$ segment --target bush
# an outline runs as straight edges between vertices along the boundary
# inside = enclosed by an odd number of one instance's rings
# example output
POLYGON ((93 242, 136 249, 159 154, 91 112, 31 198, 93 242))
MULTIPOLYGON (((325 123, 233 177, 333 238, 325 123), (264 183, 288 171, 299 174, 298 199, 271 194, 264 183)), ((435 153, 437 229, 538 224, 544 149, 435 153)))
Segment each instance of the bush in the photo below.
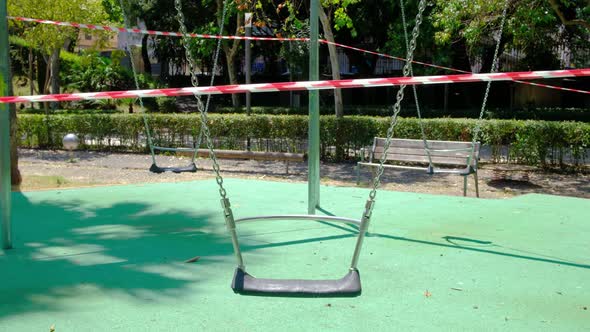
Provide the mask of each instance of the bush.
MULTIPOLYGON (((487 109, 484 114, 484 119, 511 119, 530 120, 565 121, 573 121, 590 122, 590 109, 586 108, 533 108, 531 109, 487 109)), ((479 118, 480 109, 450 109, 446 111, 442 109, 421 108, 421 116, 424 118, 479 118)), ((353 106, 344 106, 344 114, 348 116, 391 116, 391 111, 390 107, 353 106)), ((251 114, 288 115, 308 115, 308 108, 271 107, 251 107, 251 114)), ((246 108, 242 107, 238 108, 230 107, 219 107, 210 113, 221 113, 226 114, 231 113, 246 114, 246 108)), ((413 107, 403 107, 400 113, 401 117, 417 117, 416 109, 413 107)), ((319 111, 323 115, 334 115, 334 108, 324 107, 319 111)))
MULTIPOLYGON (((50 113, 54 115, 59 115, 82 114, 113 114, 122 113, 122 111, 115 109, 105 109, 107 110, 99 109, 77 109, 67 109, 49 110, 50 113)), ((44 114, 47 112, 43 109, 33 109, 27 108, 29 109, 22 109, 18 111, 21 114, 44 114)))
MULTIPOLYGON (((509 159, 516 162, 543 166, 552 165, 563 167, 567 156, 577 165, 584 163, 590 143, 590 123, 508 120, 483 120, 481 129, 480 142, 492 147, 493 158, 497 161, 509 159), (509 146, 509 153, 503 156, 501 146, 509 146)), ((146 151, 143 120, 141 114, 83 114, 46 116, 34 114, 19 114, 19 133, 24 147, 38 147, 61 148, 61 138, 67 133, 75 133, 84 138, 81 149, 146 151), (47 136, 49 125, 52 137, 47 136)), ((245 149, 245 139, 250 136, 253 149, 279 151, 302 152, 307 151, 307 140, 308 120, 306 116, 294 115, 273 116, 269 115, 210 114, 207 120, 217 148, 245 149)), ((333 158, 339 160, 344 156, 355 156, 359 148, 371 144, 374 136, 385 136, 389 125, 390 118, 354 116, 338 119, 333 116, 321 116, 321 151, 323 159, 333 158), (344 152, 343 156, 334 156, 332 151, 337 142, 344 152)), ((199 137, 200 122, 197 114, 149 114, 149 125, 156 144, 164 146, 191 146, 199 137)), ((472 119, 427 119, 422 122, 428 139, 470 141, 477 121, 472 119)), ((413 118, 400 118, 394 132, 394 138, 421 138, 420 122, 413 118)))
MULTIPOLYGON (((173 113, 178 111, 176 104, 176 102, 177 98, 171 97, 157 97, 159 98, 155 98, 158 106, 158 111, 162 113, 173 113)), ((144 106, 145 104, 145 99, 144 101, 144 106)))
MULTIPOLYGON (((64 52, 61 53, 62 63, 60 74, 60 78, 63 83, 65 92, 70 92, 81 91, 86 92, 111 91, 135 89, 135 84, 132 72, 121 65, 121 61, 125 54, 123 51, 112 51, 110 58, 102 56, 97 51, 85 51, 80 55, 64 52)), ((113 109, 126 101, 118 100, 104 99, 106 100, 78 101, 63 104, 72 109, 82 109, 86 108, 99 109, 113 109)), ((148 76, 139 73, 138 82, 141 88, 153 88, 154 86, 148 76)), ((151 105, 149 101, 145 102, 151 105)))

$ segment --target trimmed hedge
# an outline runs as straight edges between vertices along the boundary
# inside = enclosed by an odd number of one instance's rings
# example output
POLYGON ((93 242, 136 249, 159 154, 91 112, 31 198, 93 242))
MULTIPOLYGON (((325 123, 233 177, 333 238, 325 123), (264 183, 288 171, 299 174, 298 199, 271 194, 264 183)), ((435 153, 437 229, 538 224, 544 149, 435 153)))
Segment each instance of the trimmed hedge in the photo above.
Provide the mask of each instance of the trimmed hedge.
MULTIPOLYGON (((563 166, 567 160, 576 165, 585 164, 587 150, 590 146, 590 124, 575 122, 560 122, 509 120, 483 120, 480 141, 484 144, 492 147, 492 157, 497 161, 508 160, 533 165, 554 165, 563 166), (502 150, 503 145, 509 147, 508 152, 502 150)), ((61 148, 61 139, 67 133, 75 133, 85 138, 81 149, 112 150, 146 152, 143 118, 138 114, 89 114, 57 115, 19 114, 19 133, 22 137, 21 146, 26 147, 61 148)), ((306 116, 294 115, 273 116, 269 115, 209 114, 209 126, 217 148, 244 149, 246 137, 250 137, 255 150, 305 152, 308 125, 306 116)), ((350 116, 338 120, 333 116, 321 116, 321 158, 338 160, 356 157, 358 149, 371 144, 374 136, 384 136, 389 125, 389 118, 350 116), (344 155, 334 156, 334 150, 342 151, 344 155), (338 141, 343 149, 332 149, 338 141)), ((189 146, 198 139, 200 124, 199 117, 194 114, 151 114, 148 119, 156 144, 164 146, 189 146)), ((477 121, 472 119, 423 119, 428 139, 470 141, 473 129, 477 121)), ((400 118, 393 136, 399 138, 421 138, 419 120, 412 118, 400 118)))
MULTIPOLYGON (((590 122, 590 108, 546 108, 514 109, 512 110, 503 108, 501 109, 485 109, 484 118, 489 119, 509 119, 530 120, 565 121, 573 121, 590 122)), ((420 115, 424 118, 479 118, 480 109, 450 109, 446 111, 442 109, 433 109, 423 107, 420 115)), ((344 114, 347 116, 390 116, 392 111, 387 107, 355 106, 344 106, 344 114)), ((251 107, 251 114, 284 115, 308 115, 308 107, 299 108, 279 107, 258 107, 251 107)), ((229 114, 246 114, 246 107, 237 108, 231 107, 218 107, 210 112, 212 113, 229 114)), ((416 109, 412 106, 407 107, 403 107, 399 115, 403 117, 417 117, 416 109)), ((322 107, 320 111, 322 115, 334 115, 334 109, 329 107, 322 107)), ((171 111, 169 107, 166 112, 171 111)))

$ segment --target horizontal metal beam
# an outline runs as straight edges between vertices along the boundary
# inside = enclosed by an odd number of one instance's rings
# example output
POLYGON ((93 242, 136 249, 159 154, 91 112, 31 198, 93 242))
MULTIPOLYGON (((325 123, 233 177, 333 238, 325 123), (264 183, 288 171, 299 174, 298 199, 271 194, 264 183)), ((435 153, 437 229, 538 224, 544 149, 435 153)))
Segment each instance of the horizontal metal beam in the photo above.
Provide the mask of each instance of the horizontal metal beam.
POLYGON ((266 216, 259 216, 242 218, 234 220, 237 223, 257 221, 280 220, 286 221, 291 220, 301 220, 318 221, 333 222, 337 222, 355 225, 360 226, 361 222, 360 220, 349 218, 333 216, 315 215, 270 215, 266 216))

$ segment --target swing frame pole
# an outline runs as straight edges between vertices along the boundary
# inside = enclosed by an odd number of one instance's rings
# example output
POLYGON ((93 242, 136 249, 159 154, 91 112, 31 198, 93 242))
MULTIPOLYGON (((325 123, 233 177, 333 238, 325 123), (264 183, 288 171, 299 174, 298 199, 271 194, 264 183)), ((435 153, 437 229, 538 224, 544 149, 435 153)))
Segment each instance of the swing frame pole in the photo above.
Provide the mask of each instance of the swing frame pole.
MULTIPOLYGON (((320 126, 319 103, 319 90, 309 91, 309 117, 308 146, 308 214, 315 214, 316 210, 320 205, 320 126)), ((320 5, 318 0, 311 0, 310 7, 310 33, 309 56, 309 81, 315 81, 319 80, 319 45, 318 41, 319 27, 319 15, 320 5)))
MULTIPOLYGON (((0 216, 2 243, 2 249, 12 249, 11 219, 11 166, 10 143, 10 111, 9 104, 2 104, 0 107, 0 216)), ((11 79, 9 61, 9 47, 7 17, 7 0, 0 0, 0 96, 11 96, 11 79)))

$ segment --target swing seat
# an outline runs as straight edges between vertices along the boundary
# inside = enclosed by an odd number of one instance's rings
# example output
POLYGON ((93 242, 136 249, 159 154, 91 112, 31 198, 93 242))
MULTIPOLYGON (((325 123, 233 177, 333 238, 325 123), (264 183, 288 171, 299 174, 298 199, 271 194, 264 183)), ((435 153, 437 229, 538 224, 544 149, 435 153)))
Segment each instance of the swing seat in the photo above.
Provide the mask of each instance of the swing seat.
POLYGON ((429 172, 429 174, 452 174, 456 175, 467 176, 476 173, 476 170, 472 167, 468 167, 459 169, 455 168, 437 168, 427 169, 427 172, 429 172))
POLYGON ((162 167, 155 165, 157 164, 152 164, 149 170, 154 173, 159 174, 166 172, 180 173, 189 172, 193 173, 197 171, 197 167, 195 163, 194 162, 184 167, 162 167))
MULTIPOLYGON (((359 226, 359 232, 350 270, 343 278, 334 280, 312 280, 290 279, 268 279, 256 278, 245 272, 241 260, 241 254, 237 254, 239 257, 239 264, 235 271, 231 286, 234 292, 243 295, 288 296, 299 297, 351 297, 361 295, 361 285, 359 272, 356 268, 356 264, 367 225, 360 220, 344 217, 317 215, 268 215, 236 219, 230 229, 235 233, 235 224, 240 224, 245 222, 262 221, 272 221, 303 220, 321 222, 336 222, 359 226)), ((236 237, 234 247, 238 253, 240 252, 236 237)), ((372 204, 367 203, 367 209, 371 210, 372 204)))
POLYGON ((310 280, 288 279, 261 279, 253 277, 238 267, 235 272, 231 287, 235 293, 246 295, 264 295, 314 297, 352 297, 361 295, 361 284, 359 271, 355 269, 351 269, 343 278, 334 280, 310 280))
MULTIPOLYGON (((166 172, 181 173, 189 172, 193 173, 197 171, 197 167, 193 159, 193 161, 190 164, 184 167, 163 167, 157 166, 154 162, 151 166, 149 170, 154 173, 159 174, 166 172)), ((173 152, 195 152, 195 149, 191 148, 169 148, 165 147, 153 146, 154 151, 155 150, 173 152)))

